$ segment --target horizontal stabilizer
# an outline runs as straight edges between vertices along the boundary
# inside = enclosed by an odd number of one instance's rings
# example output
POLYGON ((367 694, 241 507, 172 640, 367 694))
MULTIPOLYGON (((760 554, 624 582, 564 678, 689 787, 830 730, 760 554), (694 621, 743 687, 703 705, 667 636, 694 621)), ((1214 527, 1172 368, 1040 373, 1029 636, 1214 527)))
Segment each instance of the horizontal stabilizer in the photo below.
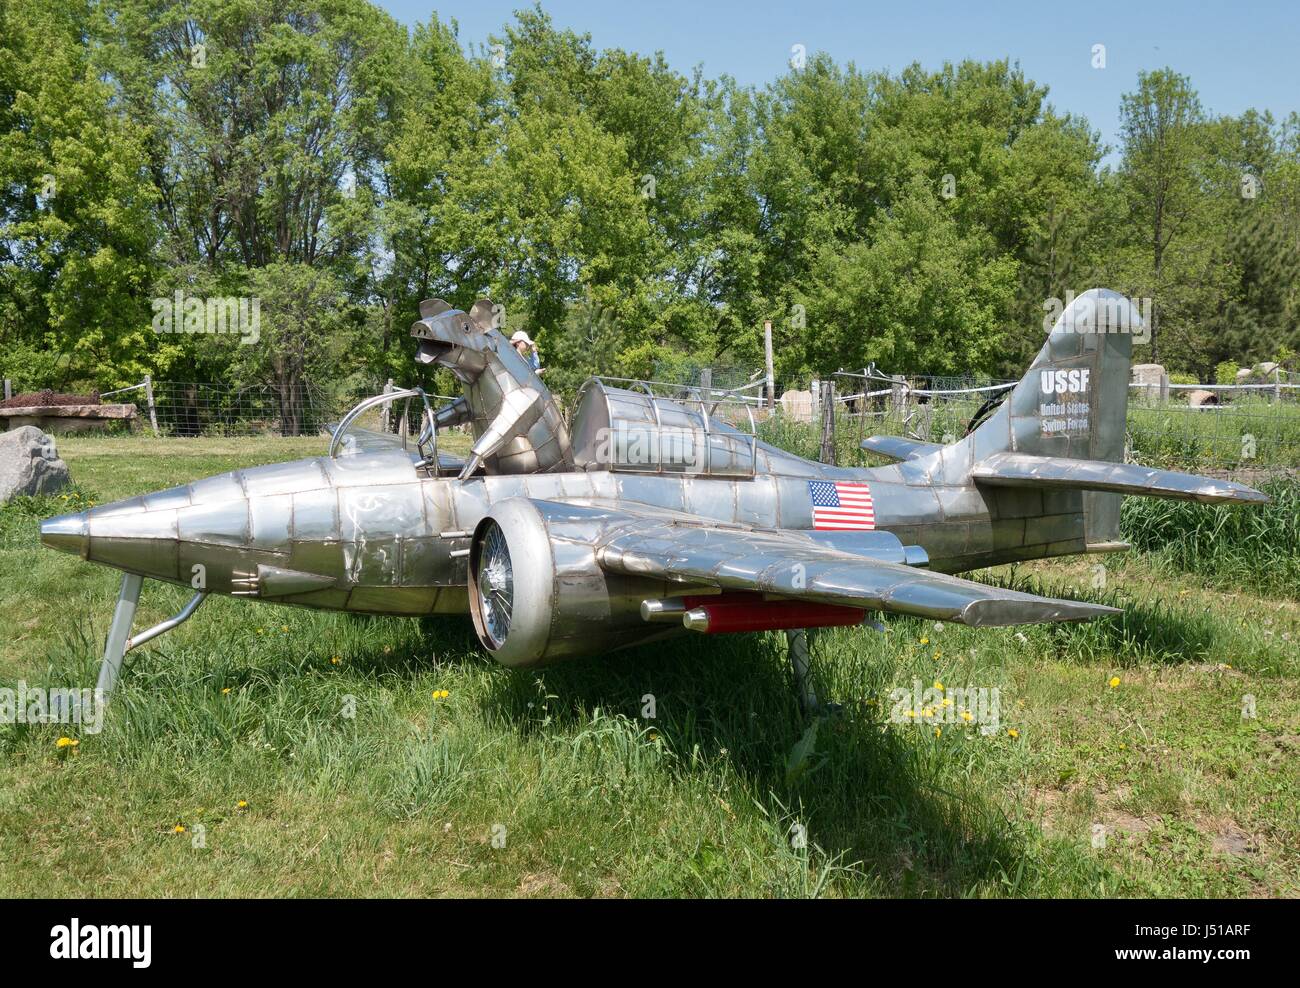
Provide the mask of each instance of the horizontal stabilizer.
POLYGON ((993 454, 975 466, 971 477, 981 485, 1084 490, 1130 495, 1192 500, 1205 503, 1267 503, 1270 499, 1267 495, 1239 483, 1131 464, 1005 452, 993 454))
POLYGON ((861 442, 860 446, 863 450, 880 455, 896 462, 912 459, 932 453, 942 448, 940 444, 919 441, 897 436, 871 436, 861 442))

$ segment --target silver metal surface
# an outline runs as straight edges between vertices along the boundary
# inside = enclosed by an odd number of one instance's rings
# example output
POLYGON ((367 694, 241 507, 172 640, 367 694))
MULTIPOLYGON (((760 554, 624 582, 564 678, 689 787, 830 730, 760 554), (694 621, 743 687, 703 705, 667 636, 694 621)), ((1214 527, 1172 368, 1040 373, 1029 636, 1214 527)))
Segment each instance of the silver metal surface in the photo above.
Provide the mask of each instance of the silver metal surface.
POLYGON ((96 688, 102 697, 106 698, 112 693, 119 675, 130 635, 131 627, 144 580, 138 575, 127 572, 123 576, 112 621, 107 637, 96 688))
POLYGON ((127 639, 123 652, 127 652, 148 642, 171 630, 191 617, 207 597, 206 592, 197 592, 176 615, 159 623, 148 629, 127 639))
MULTIPOLYGON (((1085 619, 1116 613, 1112 607, 1008 591, 947 574, 1012 561, 1118 549, 1118 498, 1130 494, 1236 502, 1267 500, 1243 485, 1122 464, 1131 333, 1075 331, 1084 308, 1117 305, 1122 296, 1094 291, 1081 296, 1059 319, 1025 377, 977 429, 947 447, 876 436, 863 445, 896 462, 867 470, 801 460, 715 418, 716 402, 692 391, 676 401, 642 381, 623 387, 588 381, 570 432, 549 390, 494 326, 498 310, 483 299, 465 313, 437 299, 424 303, 413 329, 421 361, 447 368, 464 386, 464 395, 426 413, 419 453, 404 450, 401 437, 354 430, 359 414, 393 394, 363 402, 335 431, 329 456, 235 471, 42 523, 44 544, 126 572, 100 676, 110 687, 116 678, 141 582, 145 577, 215 593, 328 609, 403 615, 469 612, 485 649, 505 665, 526 666, 684 633, 693 619, 682 597, 737 590, 985 626, 1085 619), (851 531, 815 517, 813 489, 870 493, 871 519, 851 531), (438 429, 468 423, 476 436, 467 462, 436 455, 438 429)), ((423 403, 423 391, 398 393, 423 403)))

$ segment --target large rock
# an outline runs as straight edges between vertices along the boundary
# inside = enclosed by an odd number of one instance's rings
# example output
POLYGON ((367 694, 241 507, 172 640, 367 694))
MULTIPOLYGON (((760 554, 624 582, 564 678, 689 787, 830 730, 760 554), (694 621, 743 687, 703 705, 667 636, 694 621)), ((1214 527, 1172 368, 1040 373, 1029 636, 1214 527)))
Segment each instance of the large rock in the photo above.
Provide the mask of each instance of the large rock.
POLYGON ((814 399, 811 391, 791 390, 783 393, 779 399, 783 413, 786 417, 796 421, 809 423, 813 421, 813 413, 814 399))
POLYGON ((1138 393, 1148 400, 1154 402, 1164 402, 1168 400, 1169 394, 1169 379, 1163 365, 1155 364, 1138 364, 1131 367, 1131 383, 1136 386, 1138 393))
POLYGON ((16 496, 54 493, 71 482, 67 465, 58 456, 53 439, 35 427, 23 426, 0 434, 0 505, 16 496))

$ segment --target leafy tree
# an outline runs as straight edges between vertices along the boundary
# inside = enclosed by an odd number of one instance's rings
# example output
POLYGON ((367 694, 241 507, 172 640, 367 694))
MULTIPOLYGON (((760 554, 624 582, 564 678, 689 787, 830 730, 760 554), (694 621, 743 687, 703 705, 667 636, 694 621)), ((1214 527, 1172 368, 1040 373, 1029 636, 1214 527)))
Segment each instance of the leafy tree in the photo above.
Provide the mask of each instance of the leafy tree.
POLYGON ((155 231, 154 195, 147 178, 145 145, 140 131, 114 111, 111 86, 100 79, 82 33, 96 21, 96 8, 84 0, 0 1, 0 363, 21 389, 66 385, 94 378, 104 387, 136 383, 147 370, 166 367, 173 353, 151 336, 144 293, 152 274, 150 254, 155 231))
POLYGON ((1171 330, 1178 331, 1195 318, 1195 300, 1179 289, 1195 284, 1187 274, 1205 264, 1204 252, 1193 250, 1192 240, 1196 237, 1198 210, 1203 201, 1202 187, 1205 146, 1204 114, 1198 97, 1187 78, 1168 69, 1139 73, 1137 91, 1121 97, 1121 132, 1124 140, 1123 185, 1138 242, 1144 245, 1143 268, 1136 278, 1134 293, 1154 299, 1150 331, 1151 359, 1158 362, 1163 341, 1161 326, 1165 313, 1176 318, 1171 330))

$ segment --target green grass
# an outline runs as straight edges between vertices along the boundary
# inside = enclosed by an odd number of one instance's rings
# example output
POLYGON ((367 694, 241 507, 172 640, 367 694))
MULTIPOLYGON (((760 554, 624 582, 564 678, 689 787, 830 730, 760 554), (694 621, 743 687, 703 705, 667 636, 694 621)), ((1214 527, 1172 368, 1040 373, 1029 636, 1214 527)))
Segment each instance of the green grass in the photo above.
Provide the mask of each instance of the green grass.
POLYGON ((1268 505, 1245 510, 1232 506, 1212 506, 1169 500, 1126 498, 1122 505, 1121 526, 1123 536, 1161 568, 1200 575, 1208 584, 1225 589, 1249 587, 1259 592, 1283 595, 1300 600, 1300 482, 1281 476, 1258 485, 1273 499, 1268 505))
MULTIPOLYGON (((213 598, 188 623, 132 655, 101 734, 54 726, 0 725, 0 886, 13 895, 923 896, 1300 895, 1299 698, 1294 642, 1300 627, 1296 602, 1206 577, 1196 554, 1185 565, 1141 555, 1105 558, 1106 588, 1095 591, 1097 558, 1005 568, 989 578, 1122 604, 1123 618, 1092 624, 980 631, 907 619, 889 620, 885 632, 835 628, 814 639, 819 688, 845 708, 813 729, 798 713, 778 635, 688 639, 524 674, 501 669, 479 654, 466 621, 365 618, 213 598), (890 690, 911 685, 999 688, 1001 723, 989 736, 962 724, 890 724, 890 690), (1256 718, 1242 719, 1243 698, 1254 697, 1256 718), (72 749, 55 746, 63 733, 81 741, 72 749), (655 718, 641 716, 652 695, 655 718)), ((35 520, 68 507, 56 498, 20 502, 0 512, 0 686, 92 684, 117 585, 115 573, 38 547, 35 520)), ((127 496, 230 468, 318 452, 318 440, 66 439, 59 444, 78 484, 72 506, 127 496)), ((142 627, 177 610, 186 594, 149 583, 136 624, 142 627)))

